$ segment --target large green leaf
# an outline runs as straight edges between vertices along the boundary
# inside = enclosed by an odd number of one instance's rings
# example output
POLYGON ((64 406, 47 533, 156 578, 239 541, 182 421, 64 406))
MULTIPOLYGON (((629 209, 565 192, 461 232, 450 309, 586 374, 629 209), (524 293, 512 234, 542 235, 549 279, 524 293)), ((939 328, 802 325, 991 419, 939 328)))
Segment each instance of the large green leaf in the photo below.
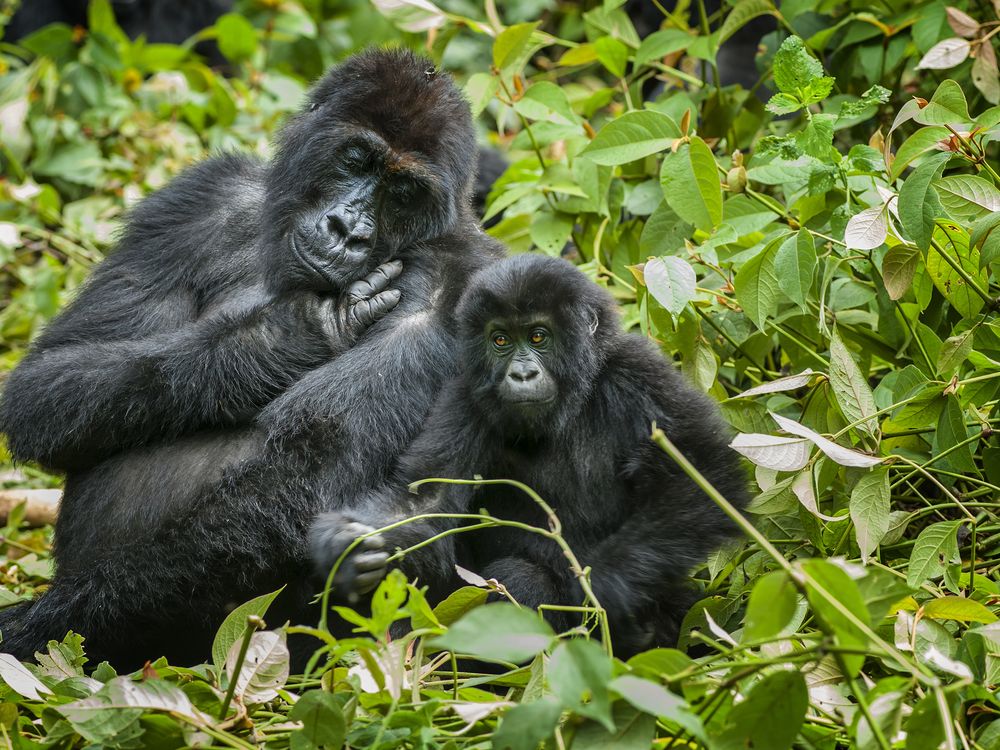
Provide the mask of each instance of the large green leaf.
POLYGON ((890 511, 890 491, 888 469, 884 467, 876 467, 860 478, 852 491, 850 499, 850 514, 855 527, 855 535, 863 558, 868 558, 873 552, 889 529, 890 511))
POLYGON ((515 606, 507 602, 497 602, 473 609, 448 628, 446 633, 432 641, 432 646, 488 660, 513 662, 518 663, 526 661, 548 647, 554 638, 553 631, 537 612, 515 606))
POLYGON ((878 431, 878 422, 875 416, 877 409, 872 391, 864 375, 856 363, 852 354, 843 343, 836 328, 831 335, 830 352, 830 368, 829 375, 835 398, 843 413, 850 423, 858 423, 855 428, 874 437, 878 431))
POLYGON ((914 588, 922 585, 925 581, 939 577, 944 573, 945 566, 959 560, 959 552, 957 540, 957 531, 962 521, 939 521, 925 528, 918 536, 912 550, 907 573, 907 583, 914 588))
POLYGON ((963 318, 972 318, 983 308, 984 300, 968 283, 967 278, 975 282, 980 289, 986 289, 988 285, 988 271, 980 268, 979 253, 976 249, 970 246, 970 239, 966 231, 957 225, 948 222, 936 224, 933 234, 936 245, 927 253, 926 264, 927 272, 934 285, 963 318), (962 269, 963 273, 956 270, 956 266, 962 269))
POLYGON ((661 170, 661 181, 665 199, 681 218, 706 232, 712 232, 723 219, 723 200, 721 183, 714 155, 704 141, 694 136, 689 143, 682 144, 677 151, 666 155, 661 170))
POLYGON ((804 720, 809 701, 805 679, 798 670, 774 671, 753 685, 743 701, 736 705, 726 718, 725 728, 710 746, 721 750, 788 750, 792 747, 804 720))
POLYGON ((748 317, 763 331, 767 319, 776 313, 780 296, 780 287, 775 266, 775 259, 779 245, 777 241, 772 241, 754 257, 744 263, 737 273, 735 281, 735 290, 737 299, 748 317))
POLYGON ((213 662, 217 669, 221 670, 233 645, 242 638, 247 626, 247 617, 252 616, 263 617, 274 600, 280 593, 282 589, 257 597, 235 608, 225 619, 216 634, 212 647, 213 662))
MULTIPOLYGON (((681 136, 680 130, 674 121, 666 115, 652 110, 644 110, 627 113, 607 124, 583 151, 591 160, 599 164, 611 166, 624 164, 668 149, 675 140, 681 136)), ((721 192, 720 194, 720 215, 721 213, 721 192)))

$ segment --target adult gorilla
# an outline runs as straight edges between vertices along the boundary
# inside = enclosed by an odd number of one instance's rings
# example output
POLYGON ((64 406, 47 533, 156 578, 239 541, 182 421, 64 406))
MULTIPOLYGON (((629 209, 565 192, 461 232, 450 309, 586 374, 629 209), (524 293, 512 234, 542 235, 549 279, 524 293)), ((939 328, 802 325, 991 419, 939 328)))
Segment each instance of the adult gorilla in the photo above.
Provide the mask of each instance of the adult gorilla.
POLYGON ((381 483, 401 450, 414 437, 441 384, 454 369, 451 314, 469 275, 501 252, 478 228, 469 207, 475 145, 468 106, 448 77, 436 74, 431 64, 404 51, 359 54, 335 69, 312 89, 306 108, 284 128, 270 164, 234 155, 208 161, 183 175, 136 209, 117 252, 99 267, 75 303, 58 318, 11 378, 0 413, 14 456, 69 470, 55 541, 56 576, 41 600, 0 612, 1 649, 24 659, 71 628, 87 637, 90 656, 130 668, 164 652, 175 661, 203 660, 212 633, 231 605, 287 583, 284 612, 298 618, 311 593, 305 536, 314 513, 381 483), (400 262, 405 269, 394 290, 385 291, 400 262), (346 300, 330 302, 347 283, 346 300), (352 349, 343 349, 369 323, 352 349))
MULTIPOLYGON (((594 593, 608 612, 615 647, 622 657, 655 646, 673 645, 691 597, 687 579, 690 569, 736 532, 736 527, 682 471, 649 440, 654 421, 716 487, 740 507, 747 501, 746 481, 715 405, 687 383, 644 337, 621 333, 614 300, 563 260, 523 254, 484 269, 472 280, 459 308, 464 353, 461 373, 445 386, 418 439, 402 457, 395 478, 399 485, 427 477, 514 479, 533 487, 553 508, 562 522, 563 535, 584 566, 591 567, 594 593)), ((440 597, 454 581, 454 561, 503 583, 521 605, 581 605, 584 596, 559 547, 547 538, 508 526, 448 536, 401 559, 401 569, 440 597)), ((358 532, 421 513, 474 513, 482 507, 497 517, 548 529, 547 515, 526 495, 510 485, 431 485, 416 499, 401 487, 376 492, 349 511, 320 515, 310 536, 318 569, 327 571, 358 532)), ((366 540, 368 546, 346 558, 352 564, 338 580, 343 593, 363 593, 378 582, 392 547, 408 548, 455 525, 441 518, 407 524, 366 540)), ((579 614, 551 610, 545 614, 561 631, 580 623, 579 614)))

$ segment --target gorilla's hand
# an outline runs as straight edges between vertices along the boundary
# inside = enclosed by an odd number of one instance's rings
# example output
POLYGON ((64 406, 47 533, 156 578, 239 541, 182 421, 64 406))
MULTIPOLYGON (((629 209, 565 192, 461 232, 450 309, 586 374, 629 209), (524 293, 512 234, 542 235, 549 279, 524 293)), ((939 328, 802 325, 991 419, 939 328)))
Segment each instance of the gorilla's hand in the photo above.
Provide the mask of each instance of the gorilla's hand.
MULTIPOLYGON (((384 577, 387 571, 389 554, 384 551, 385 540, 379 534, 366 538, 348 554, 338 569, 333 580, 333 590, 335 595, 353 605, 363 595, 373 590, 384 577)), ((336 511, 317 515, 309 532, 309 544, 317 574, 325 581, 331 568, 355 539, 375 530, 368 525, 352 520, 336 511)))
POLYGON ((338 302, 332 305, 331 315, 327 319, 327 332, 331 339, 342 346, 350 346, 372 325, 394 309, 400 299, 400 291, 389 288, 392 281, 396 279, 402 271, 402 261, 394 260, 381 265, 365 277, 351 284, 338 302))

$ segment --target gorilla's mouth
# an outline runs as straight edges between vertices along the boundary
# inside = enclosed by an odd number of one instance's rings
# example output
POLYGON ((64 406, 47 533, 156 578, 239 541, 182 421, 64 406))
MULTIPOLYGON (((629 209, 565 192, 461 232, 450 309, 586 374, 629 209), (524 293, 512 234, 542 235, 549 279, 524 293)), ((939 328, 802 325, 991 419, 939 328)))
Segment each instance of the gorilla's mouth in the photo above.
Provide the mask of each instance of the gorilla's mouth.
POLYGON ((553 403, 557 399, 554 395, 541 398, 533 398, 505 399, 505 403, 510 406, 539 406, 553 403))
POLYGON ((357 269, 363 266, 370 255, 370 248, 364 241, 347 239, 328 248, 331 262, 327 265, 320 262, 316 257, 301 246, 296 232, 289 234, 292 253, 298 261, 323 283, 324 287, 335 290, 343 286, 345 279, 353 279, 357 274, 357 269))
POLYGON ((326 285, 333 288, 335 285, 332 279, 311 259, 307 253, 300 249, 294 233, 289 234, 290 244, 294 256, 303 266, 307 268, 326 285))

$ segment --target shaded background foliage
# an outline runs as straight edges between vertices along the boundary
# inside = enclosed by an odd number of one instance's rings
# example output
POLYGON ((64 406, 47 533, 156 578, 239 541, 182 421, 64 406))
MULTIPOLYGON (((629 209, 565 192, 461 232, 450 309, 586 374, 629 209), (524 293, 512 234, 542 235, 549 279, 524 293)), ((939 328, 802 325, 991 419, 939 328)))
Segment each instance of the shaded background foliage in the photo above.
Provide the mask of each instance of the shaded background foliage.
MULTIPOLYGON (((269 136, 323 68, 366 44, 392 42, 421 49, 459 77, 480 120, 482 141, 502 150, 511 163, 491 191, 486 217, 513 252, 566 254, 619 299, 626 324, 654 337, 694 382, 718 400, 754 473, 753 539, 715 554, 695 577, 706 596, 687 618, 682 650, 658 649, 621 664, 590 640, 558 638, 535 616, 505 604, 482 606, 489 583, 478 580, 432 611, 416 588, 393 576, 383 585, 371 618, 343 612, 375 640, 325 643, 326 654, 348 662, 286 683, 281 631, 256 631, 267 602, 249 604, 224 625, 210 666, 185 671, 158 662, 135 681, 102 668, 86 679, 78 638, 53 647, 39 669, 0 662, 0 724, 6 736, 108 745, 266 742, 301 746, 443 747, 648 747, 653 738, 714 747, 1000 748, 1000 591, 1000 446, 994 436, 1000 380, 1000 232, 998 9, 988 2, 739 2, 716 9, 684 2, 637 15, 633 3, 350 1, 245 0, 186 45, 149 44, 122 34, 106 1, 96 0, 86 29, 55 25, 0 48, 0 296, 0 367, 7 370, 109 247, 128 207, 205 153, 236 148, 266 151, 269 136), (447 650, 502 660, 531 659, 528 668, 496 678, 452 674, 447 650), (214 39, 227 65, 213 70, 191 48, 199 39, 214 39), (764 29, 753 62, 737 55, 741 28, 764 29), (404 641, 385 642, 386 624, 407 617, 417 630, 404 641), (271 669, 246 670, 241 645, 271 669), (479 679, 510 687, 507 693, 483 692, 479 679)), ((46 530, 23 531, 16 513, 4 530, 3 601, 16 601, 47 580, 46 530)), ((8 486, 56 486, 58 479, 25 465, 2 473, 8 486)))

